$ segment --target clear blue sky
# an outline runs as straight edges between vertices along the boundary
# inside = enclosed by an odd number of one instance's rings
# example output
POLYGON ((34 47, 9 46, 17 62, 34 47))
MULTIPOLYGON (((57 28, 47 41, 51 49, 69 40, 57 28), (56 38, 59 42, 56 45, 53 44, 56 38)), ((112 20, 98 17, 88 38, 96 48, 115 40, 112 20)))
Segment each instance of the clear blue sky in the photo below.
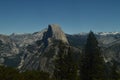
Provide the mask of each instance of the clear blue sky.
POLYGON ((64 31, 64 32, 72 34, 77 33, 83 32, 87 32, 91 30, 96 31, 94 32, 99 32, 104 31, 102 32, 109 31, 107 32, 116 31, 120 31, 120 0, 0 0, 0 33, 6 34, 10 34, 14 32, 17 33, 28 33, 42 30, 42 29, 46 28, 48 24, 52 24, 55 23, 60 25, 64 31))

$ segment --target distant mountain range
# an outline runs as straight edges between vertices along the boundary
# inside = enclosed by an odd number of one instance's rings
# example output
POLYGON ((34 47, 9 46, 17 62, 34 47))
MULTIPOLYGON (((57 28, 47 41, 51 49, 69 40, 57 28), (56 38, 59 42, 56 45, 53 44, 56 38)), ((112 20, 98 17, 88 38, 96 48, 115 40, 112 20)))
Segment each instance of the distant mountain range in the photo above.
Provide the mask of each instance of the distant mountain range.
MULTIPOLYGON (((3 65, 16 67, 24 71, 25 70, 41 70, 49 72, 52 72, 53 68, 54 68, 53 61, 56 55, 59 51, 59 46, 57 45, 61 42, 65 44, 63 45, 66 46, 65 50, 67 51, 69 47, 74 50, 75 56, 78 61, 79 57, 75 55, 79 55, 82 53, 82 49, 83 49, 86 42, 87 37, 88 33, 81 33, 72 35, 64 33, 59 26, 60 25, 52 24, 47 26, 49 27, 41 31, 29 34, 17 34, 5 35, 1 34, 0 37, 0 64, 4 64, 3 65)), ((117 61, 119 66, 120 66, 120 32, 99 32, 95 34, 99 42, 99 45, 103 54, 106 63, 107 62, 112 62, 110 61, 115 60, 117 61)))

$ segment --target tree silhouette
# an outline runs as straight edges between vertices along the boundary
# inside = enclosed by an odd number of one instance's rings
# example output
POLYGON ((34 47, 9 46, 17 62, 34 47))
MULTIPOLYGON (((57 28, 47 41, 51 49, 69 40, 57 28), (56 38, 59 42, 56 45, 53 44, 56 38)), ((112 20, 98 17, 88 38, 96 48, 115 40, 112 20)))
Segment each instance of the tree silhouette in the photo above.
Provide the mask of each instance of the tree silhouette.
POLYGON ((90 33, 88 35, 87 41, 85 47, 85 49, 83 50, 85 50, 82 56, 80 67, 80 76, 81 80, 105 80, 105 65, 103 57, 102 58, 100 47, 98 46, 98 42, 93 32, 91 30, 90 33))
POLYGON ((77 78, 77 66, 74 60, 73 59, 73 50, 71 49, 72 48, 65 45, 62 43, 60 44, 59 45, 59 51, 57 56, 54 62, 55 62, 54 65, 55 65, 54 74, 55 78, 58 80, 76 80, 77 78))

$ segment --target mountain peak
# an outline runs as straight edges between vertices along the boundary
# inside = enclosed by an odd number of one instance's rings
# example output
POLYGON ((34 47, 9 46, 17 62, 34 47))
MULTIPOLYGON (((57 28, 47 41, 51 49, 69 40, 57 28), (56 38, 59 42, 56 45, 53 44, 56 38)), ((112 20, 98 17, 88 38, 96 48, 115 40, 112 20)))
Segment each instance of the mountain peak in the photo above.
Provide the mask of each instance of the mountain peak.
POLYGON ((61 27, 57 24, 50 24, 49 23, 48 28, 59 28, 61 27))
POLYGON ((50 24, 49 26, 48 24, 48 28, 47 32, 49 35, 49 37, 54 38, 54 39, 63 41, 64 43, 68 43, 68 41, 66 37, 66 36, 62 30, 59 25, 55 24, 50 24))

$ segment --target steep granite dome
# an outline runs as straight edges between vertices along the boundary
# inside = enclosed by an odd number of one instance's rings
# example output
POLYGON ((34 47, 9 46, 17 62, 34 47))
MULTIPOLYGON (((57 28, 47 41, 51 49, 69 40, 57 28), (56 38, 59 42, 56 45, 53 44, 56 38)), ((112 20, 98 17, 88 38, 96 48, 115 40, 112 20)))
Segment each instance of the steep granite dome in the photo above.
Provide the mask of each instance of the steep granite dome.
POLYGON ((61 40, 66 43, 68 43, 66 36, 59 26, 55 24, 51 24, 53 25, 49 25, 48 30, 48 34, 52 36, 51 37, 57 40, 61 40))
POLYGON ((20 69, 24 71, 25 70, 41 70, 49 72, 52 72, 54 67, 53 62, 54 58, 57 54, 59 51, 59 43, 63 43, 64 47, 65 45, 66 47, 64 50, 65 50, 69 49, 67 47, 69 47, 68 42, 66 36, 63 31, 62 31, 58 25, 52 24, 53 25, 49 25, 47 31, 43 33, 43 35, 42 39, 38 40, 33 43, 28 45, 25 49, 24 54, 22 58, 21 62, 19 66, 20 69))

